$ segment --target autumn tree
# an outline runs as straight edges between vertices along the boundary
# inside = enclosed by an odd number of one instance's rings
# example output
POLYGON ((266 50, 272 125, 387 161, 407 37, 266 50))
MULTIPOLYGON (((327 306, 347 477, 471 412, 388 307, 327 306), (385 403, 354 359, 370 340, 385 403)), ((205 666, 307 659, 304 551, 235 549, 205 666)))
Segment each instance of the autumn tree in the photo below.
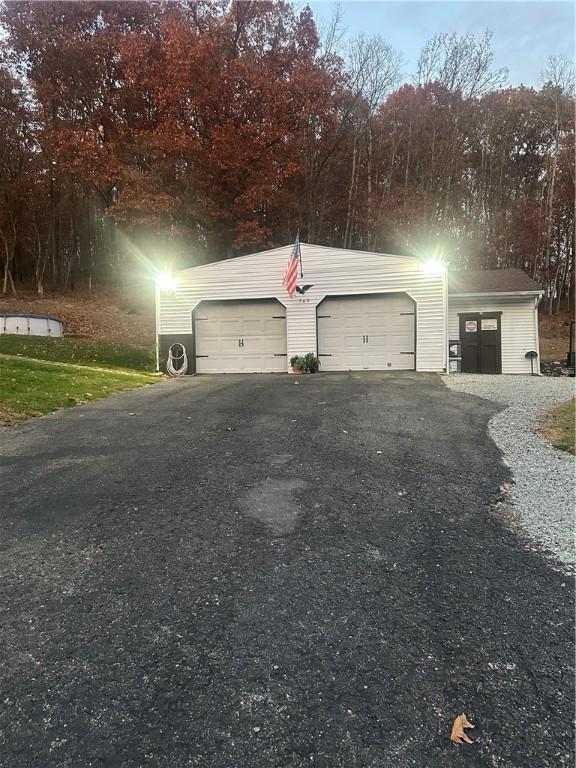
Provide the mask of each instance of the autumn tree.
POLYGON ((437 34, 424 46, 414 76, 401 81, 402 56, 377 35, 346 40, 337 14, 320 35, 309 7, 298 12, 283 0, 232 2, 16 2, 0 5, 3 50, 0 55, 0 278, 4 293, 25 285, 71 288, 76 284, 119 284, 171 257, 179 267, 290 242, 299 229, 302 240, 339 247, 442 255, 458 268, 522 267, 545 286, 548 311, 554 311, 574 283, 574 89, 570 62, 555 57, 545 66, 541 88, 507 87, 505 71, 496 67, 490 36, 437 34))

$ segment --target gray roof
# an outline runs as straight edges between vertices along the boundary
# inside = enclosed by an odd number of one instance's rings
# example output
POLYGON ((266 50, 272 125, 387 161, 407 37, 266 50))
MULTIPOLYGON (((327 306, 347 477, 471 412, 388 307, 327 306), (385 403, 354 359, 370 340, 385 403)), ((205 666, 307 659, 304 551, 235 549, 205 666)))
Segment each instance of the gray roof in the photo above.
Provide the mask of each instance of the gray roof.
POLYGON ((448 272, 448 285, 450 294, 465 294, 531 292, 540 292, 542 288, 521 269, 497 269, 492 270, 448 272))

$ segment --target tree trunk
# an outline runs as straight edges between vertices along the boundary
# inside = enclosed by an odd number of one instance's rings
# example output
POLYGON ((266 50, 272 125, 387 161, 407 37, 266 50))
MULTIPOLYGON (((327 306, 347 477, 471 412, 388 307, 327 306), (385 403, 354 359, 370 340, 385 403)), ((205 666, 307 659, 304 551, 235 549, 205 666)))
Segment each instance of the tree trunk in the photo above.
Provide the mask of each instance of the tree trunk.
POLYGON ((557 162, 556 152, 552 159, 552 163, 550 180, 547 197, 546 206, 546 233, 545 256, 545 261, 546 279, 549 285, 548 306, 548 315, 552 316, 553 298, 553 294, 550 283, 550 263, 552 239, 553 208, 557 162))
POLYGON ((15 244, 14 239, 10 245, 5 235, 0 229, 0 236, 2 239, 4 245, 5 257, 3 279, 3 286, 2 291, 5 295, 8 291, 8 283, 10 283, 12 295, 16 295, 16 291, 11 268, 11 264, 14 258, 15 244))
POLYGON ((372 233, 372 228, 373 224, 372 215, 373 183, 373 165, 372 161, 373 157, 373 131, 371 118, 369 116, 367 127, 368 134, 367 151, 367 192, 366 215, 366 244, 369 251, 371 249, 373 240, 372 233))
POLYGON ((345 248, 349 247, 349 241, 351 225, 353 196, 354 194, 354 187, 356 174, 357 154, 357 135, 355 131, 354 137, 352 161, 351 179, 349 187, 347 207, 347 212, 345 230, 343 247, 345 248))
POLYGON ((404 207, 406 207, 407 202, 408 190, 409 170, 411 155, 411 146, 412 124, 412 116, 410 118, 408 133, 407 146, 406 161, 404 179, 404 207))

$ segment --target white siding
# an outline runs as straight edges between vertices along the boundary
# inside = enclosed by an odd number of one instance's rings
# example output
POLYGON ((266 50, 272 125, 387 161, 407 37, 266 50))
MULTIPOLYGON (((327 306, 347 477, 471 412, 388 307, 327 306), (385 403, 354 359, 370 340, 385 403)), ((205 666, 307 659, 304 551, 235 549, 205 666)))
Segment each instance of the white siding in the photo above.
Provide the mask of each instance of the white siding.
POLYGON ((449 340, 460 338, 458 313, 475 312, 502 312, 501 321, 502 368, 502 374, 530 374, 531 370, 530 360, 525 358, 526 351, 538 351, 538 338, 537 317, 535 313, 535 297, 503 298, 478 298, 449 298, 448 323, 448 336, 449 340))
POLYGON ((175 292, 161 294, 159 333, 164 334, 192 333, 191 312, 201 300, 245 299, 275 297, 287 307, 287 366, 291 356, 317 350, 316 325, 316 306, 325 296, 397 292, 406 292, 416 303, 416 323, 417 331, 416 366, 418 371, 442 371, 446 363, 445 324, 446 279, 444 274, 431 276, 424 273, 417 259, 301 244, 304 277, 298 284, 313 285, 304 295, 289 299, 282 285, 282 277, 292 246, 286 246, 269 251, 180 271, 177 276, 179 284, 175 292))
POLYGON ((287 348, 288 352, 287 356, 288 364, 292 355, 301 355, 311 351, 316 353, 317 349, 316 326, 316 303, 311 302, 299 304, 297 298, 292 301, 286 296, 287 318, 287 348))

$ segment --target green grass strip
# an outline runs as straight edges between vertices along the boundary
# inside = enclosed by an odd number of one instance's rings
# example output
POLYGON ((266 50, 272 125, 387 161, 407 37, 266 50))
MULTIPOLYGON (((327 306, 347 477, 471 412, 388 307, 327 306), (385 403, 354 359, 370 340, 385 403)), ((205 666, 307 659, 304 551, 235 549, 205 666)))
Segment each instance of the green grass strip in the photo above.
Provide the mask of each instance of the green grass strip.
POLYGON ((93 368, 85 366, 24 359, 4 356, 0 356, 0 407, 4 407, 8 412, 20 416, 32 416, 50 413, 56 410, 100 399, 116 392, 135 388, 159 382, 160 378, 148 375, 93 368))
POLYGON ((79 337, 68 337, 54 338, 38 336, 23 336, 6 334, 0 336, 0 354, 19 356, 33 359, 53 361, 104 368, 121 369, 152 373, 154 372, 154 346, 133 346, 79 337))
POLYGON ((550 411, 539 429, 542 433, 555 447, 576 455, 576 399, 571 399, 561 404, 550 411))

